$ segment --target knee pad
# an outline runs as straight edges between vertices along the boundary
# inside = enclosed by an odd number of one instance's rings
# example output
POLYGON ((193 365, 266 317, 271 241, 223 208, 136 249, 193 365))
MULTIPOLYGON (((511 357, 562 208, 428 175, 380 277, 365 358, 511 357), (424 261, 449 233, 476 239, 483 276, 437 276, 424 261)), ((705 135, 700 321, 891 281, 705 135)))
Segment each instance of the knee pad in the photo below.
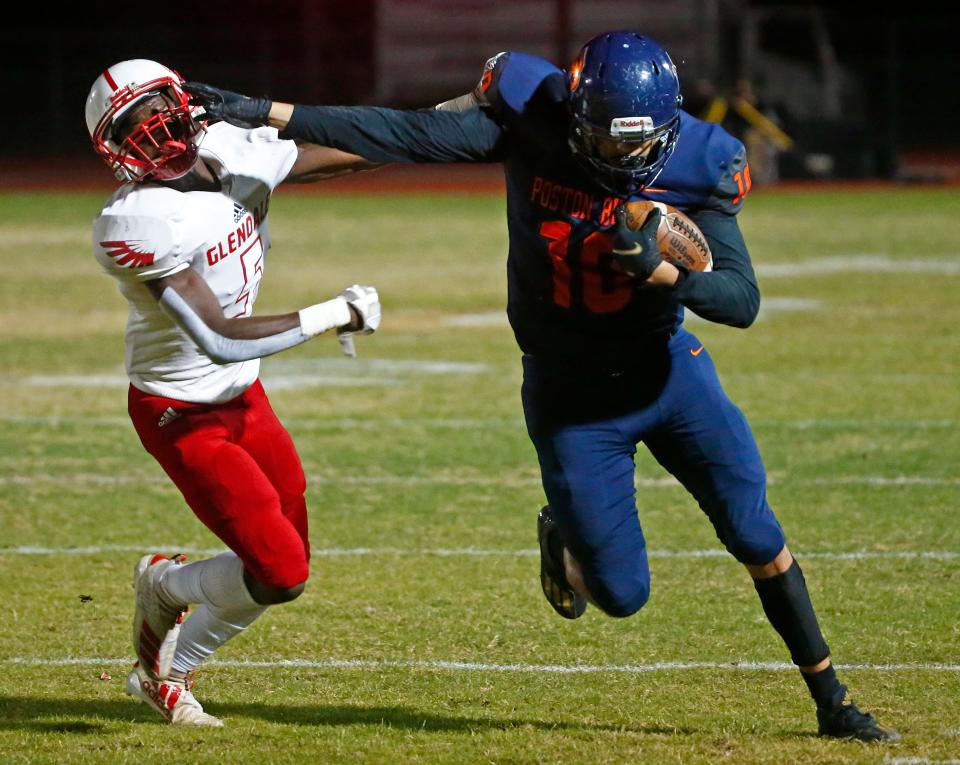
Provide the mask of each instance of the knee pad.
POLYGON ((597 606, 609 616, 620 618, 628 617, 636 613, 647 603, 650 593, 649 581, 641 582, 636 582, 631 586, 609 586, 598 583, 595 587, 592 581, 586 583, 597 606))
POLYGON ((720 538, 727 550, 741 563, 747 565, 763 565, 775 559, 786 543, 785 535, 772 513, 768 511, 769 517, 753 522, 739 529, 730 529, 726 538, 720 538))
POLYGON ((283 555, 259 556, 253 560, 244 557, 245 566, 252 576, 260 583, 276 590, 290 590, 301 586, 307 581, 309 574, 307 557, 297 539, 298 544, 290 550, 289 554, 283 555))

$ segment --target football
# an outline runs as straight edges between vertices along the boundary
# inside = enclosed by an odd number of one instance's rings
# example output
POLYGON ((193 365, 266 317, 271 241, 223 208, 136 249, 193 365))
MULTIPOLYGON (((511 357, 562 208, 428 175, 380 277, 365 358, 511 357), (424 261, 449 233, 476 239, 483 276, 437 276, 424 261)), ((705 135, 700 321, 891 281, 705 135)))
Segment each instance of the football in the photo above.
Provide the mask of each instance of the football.
POLYGON ((688 216, 678 209, 664 203, 643 200, 625 203, 627 226, 633 231, 641 227, 654 207, 660 209, 662 215, 657 235, 658 242, 663 259, 692 271, 710 271, 712 267, 712 257, 709 245, 701 230, 688 216))

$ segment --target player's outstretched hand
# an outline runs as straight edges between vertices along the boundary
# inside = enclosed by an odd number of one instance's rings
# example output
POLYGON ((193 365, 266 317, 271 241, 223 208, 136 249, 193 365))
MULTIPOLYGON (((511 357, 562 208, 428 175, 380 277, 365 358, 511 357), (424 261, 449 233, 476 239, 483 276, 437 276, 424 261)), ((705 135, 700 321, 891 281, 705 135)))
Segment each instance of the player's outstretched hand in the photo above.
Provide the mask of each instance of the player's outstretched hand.
POLYGON ((210 119, 220 120, 241 128, 253 128, 267 124, 272 104, 271 99, 250 97, 203 83, 191 81, 184 83, 184 90, 191 95, 190 104, 202 107, 210 119))
POLYGON ((356 351, 354 337, 355 333, 364 334, 373 333, 379 326, 381 318, 381 306, 379 297, 376 287, 356 284, 341 291, 338 296, 346 300, 355 319, 354 323, 338 330, 338 339, 342 347, 344 354, 350 357, 356 357, 356 351))
POLYGON ((616 223, 614 227, 614 235, 613 252, 615 261, 630 275, 641 281, 647 281, 662 260, 657 239, 661 218, 661 211, 656 207, 651 211, 643 225, 632 231, 627 224, 626 208, 621 204, 616 213, 616 223))

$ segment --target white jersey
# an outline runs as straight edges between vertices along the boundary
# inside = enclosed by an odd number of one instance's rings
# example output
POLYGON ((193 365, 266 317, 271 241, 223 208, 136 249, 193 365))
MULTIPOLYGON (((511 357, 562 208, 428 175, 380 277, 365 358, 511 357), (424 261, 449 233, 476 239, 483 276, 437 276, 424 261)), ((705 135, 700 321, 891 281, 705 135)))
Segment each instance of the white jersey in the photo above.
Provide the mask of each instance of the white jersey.
POLYGON ((155 183, 132 184, 121 187, 111 198, 93 224, 93 248, 96 259, 119 283, 119 289, 131 305, 126 332, 126 371, 133 386, 147 393, 191 402, 220 403, 241 394, 258 378, 259 360, 220 365, 211 360, 174 321, 165 314, 144 283, 193 267, 211 288, 228 318, 251 316, 270 243, 266 218, 271 193, 290 171, 298 154, 294 141, 281 140, 273 127, 246 130, 219 123, 209 126, 200 144, 200 155, 217 173, 223 188, 218 192, 201 191, 181 192, 155 183))

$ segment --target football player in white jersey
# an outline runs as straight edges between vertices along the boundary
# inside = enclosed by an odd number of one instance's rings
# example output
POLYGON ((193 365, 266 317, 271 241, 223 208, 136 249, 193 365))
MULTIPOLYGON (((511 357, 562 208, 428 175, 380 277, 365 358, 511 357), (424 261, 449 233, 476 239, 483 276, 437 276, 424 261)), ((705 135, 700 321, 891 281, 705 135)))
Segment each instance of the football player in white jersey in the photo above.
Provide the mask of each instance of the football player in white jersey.
POLYGON ((93 222, 93 253, 131 304, 125 339, 129 413, 142 442, 176 484, 194 513, 229 547, 229 552, 194 563, 154 553, 141 558, 134 570, 136 600, 133 640, 137 661, 127 680, 127 692, 152 706, 173 724, 220 726, 222 721, 204 712, 192 693, 192 671, 221 645, 250 625, 268 606, 297 598, 307 580, 309 551, 304 473, 292 440, 275 415, 258 380, 259 360, 335 328, 347 355, 354 355, 353 334, 374 332, 380 323, 380 301, 375 287, 351 285, 334 298, 285 315, 252 316, 270 242, 266 215, 272 190, 282 181, 313 180, 374 167, 364 159, 332 149, 281 139, 274 128, 243 129, 224 123, 207 124, 190 104, 178 74, 157 62, 139 59, 120 62, 103 71, 92 86, 86 104, 86 120, 95 149, 123 183, 93 222), (194 603, 198 606, 185 621, 183 615, 194 603))

